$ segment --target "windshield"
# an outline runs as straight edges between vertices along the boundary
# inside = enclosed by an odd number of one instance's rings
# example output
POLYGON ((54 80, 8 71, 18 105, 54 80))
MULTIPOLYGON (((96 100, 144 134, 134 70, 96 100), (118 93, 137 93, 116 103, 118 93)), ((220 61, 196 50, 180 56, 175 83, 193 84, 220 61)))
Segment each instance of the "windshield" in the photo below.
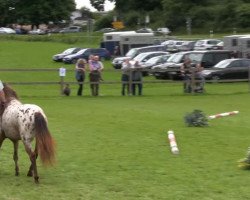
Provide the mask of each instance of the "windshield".
POLYGON ((140 54, 135 57, 134 56, 134 60, 135 60, 139 61, 145 58, 148 54, 146 53, 147 54, 142 53, 140 54))
POLYGON ((161 59, 162 56, 156 56, 158 57, 149 58, 151 59, 147 60, 147 63, 153 63, 151 64, 155 63, 160 59, 161 59))
POLYGON ((77 55, 80 55, 86 51, 86 49, 83 49, 79 51, 75 54, 77 55))
POLYGON ((71 48, 66 50, 62 53, 65 54, 72 53, 73 52, 75 48, 71 48))
POLYGON ((171 56, 170 57, 168 60, 168 62, 179 63, 180 63, 183 58, 183 54, 174 54, 171 56))
POLYGON ((137 52, 137 50, 136 49, 132 49, 130 50, 129 50, 125 56, 128 57, 134 58, 136 56, 137 52))
POLYGON ((231 62, 231 60, 224 60, 220 62, 215 65, 214 68, 218 68, 222 69, 227 67, 231 62))
POLYGON ((193 53, 195 54, 190 53, 189 55, 189 59, 190 58, 192 62, 199 63, 200 63, 204 54, 198 53, 193 53))

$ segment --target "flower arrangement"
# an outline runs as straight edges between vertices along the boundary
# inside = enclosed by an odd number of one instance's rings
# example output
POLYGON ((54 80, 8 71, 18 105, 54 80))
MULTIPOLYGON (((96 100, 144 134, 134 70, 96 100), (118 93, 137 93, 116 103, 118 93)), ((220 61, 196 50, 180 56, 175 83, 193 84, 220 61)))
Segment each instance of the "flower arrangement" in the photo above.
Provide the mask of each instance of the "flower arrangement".
POLYGON ((238 161, 238 166, 243 169, 250 169, 250 147, 248 147, 248 151, 247 152, 246 157, 238 161))
POLYGON ((201 127, 208 126, 208 120, 205 114, 200 110, 197 110, 197 109, 190 113, 187 113, 184 118, 186 125, 190 127, 201 127))

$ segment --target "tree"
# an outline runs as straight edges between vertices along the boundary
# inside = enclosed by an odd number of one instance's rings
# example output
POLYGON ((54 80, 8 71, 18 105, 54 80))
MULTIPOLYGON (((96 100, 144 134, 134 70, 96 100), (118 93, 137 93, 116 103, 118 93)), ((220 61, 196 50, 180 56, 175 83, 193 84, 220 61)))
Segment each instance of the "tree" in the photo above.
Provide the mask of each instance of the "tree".
POLYGON ((37 26, 42 23, 49 24, 47 23, 51 22, 57 23, 63 20, 69 20, 70 18, 71 12, 75 10, 75 4, 74 0, 35 0, 37 1, 29 0, 16 0, 15 4, 14 4, 16 15, 17 22, 21 24, 28 23, 32 24, 37 26))
POLYGON ((90 9, 86 7, 82 7, 80 10, 81 13, 83 18, 93 18, 93 14, 90 10, 90 9))
POLYGON ((104 11, 104 6, 105 0, 90 0, 91 5, 97 10, 100 11, 104 11))

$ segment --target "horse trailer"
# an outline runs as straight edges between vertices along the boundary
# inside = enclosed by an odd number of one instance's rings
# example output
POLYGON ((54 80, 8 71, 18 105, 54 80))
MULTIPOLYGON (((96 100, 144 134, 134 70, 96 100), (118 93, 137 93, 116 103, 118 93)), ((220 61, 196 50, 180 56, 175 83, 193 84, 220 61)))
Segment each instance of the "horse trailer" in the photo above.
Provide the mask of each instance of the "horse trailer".
POLYGON ((154 44, 154 34, 152 33, 138 33, 134 31, 126 31, 122 32, 114 32, 104 33, 103 38, 103 42, 101 43, 101 47, 104 48, 105 48, 112 54, 114 54, 115 48, 118 47, 119 49, 120 55, 125 55, 131 48, 140 47, 146 46, 154 44))

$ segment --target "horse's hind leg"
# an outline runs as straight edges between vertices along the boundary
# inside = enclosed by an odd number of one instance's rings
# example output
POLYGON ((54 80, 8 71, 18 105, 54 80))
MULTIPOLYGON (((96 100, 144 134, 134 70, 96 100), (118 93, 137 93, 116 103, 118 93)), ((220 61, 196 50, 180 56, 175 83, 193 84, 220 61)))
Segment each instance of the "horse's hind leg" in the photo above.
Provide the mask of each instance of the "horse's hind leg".
POLYGON ((31 162, 31 166, 30 167, 27 175, 29 176, 33 175, 35 182, 35 183, 39 183, 39 177, 37 171, 36 159, 37 157, 37 147, 36 147, 34 152, 32 152, 32 150, 29 146, 25 144, 25 149, 29 156, 31 162))
POLYGON ((14 150, 13 159, 15 163, 15 175, 18 176, 19 176, 19 172, 18 159, 18 145, 19 147, 18 139, 17 141, 13 141, 14 146, 14 150))
MULTIPOLYGON (((33 175, 33 164, 31 163, 29 170, 27 174, 27 176, 32 177, 33 175)), ((36 145, 35 150, 36 160, 38 156, 38 153, 37 146, 36 145)))

